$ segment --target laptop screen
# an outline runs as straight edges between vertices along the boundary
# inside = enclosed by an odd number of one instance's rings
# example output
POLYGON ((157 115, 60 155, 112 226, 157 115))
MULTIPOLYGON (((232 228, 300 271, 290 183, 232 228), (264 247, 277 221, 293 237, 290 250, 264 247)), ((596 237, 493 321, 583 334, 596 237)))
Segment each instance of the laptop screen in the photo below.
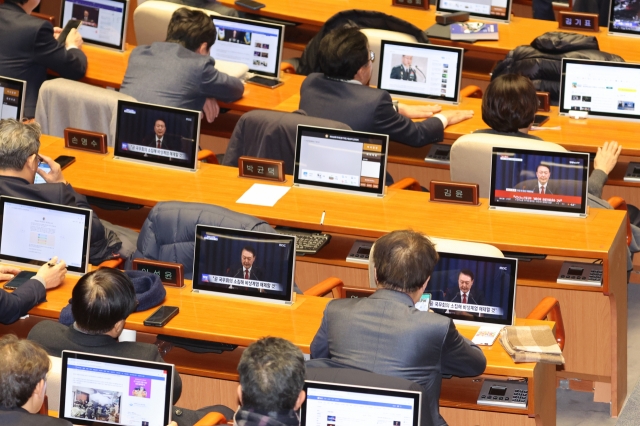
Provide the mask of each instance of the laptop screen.
POLYGON ((471 16, 480 17, 486 19, 500 21, 508 23, 510 20, 512 0, 437 0, 437 12, 468 12, 471 16))
POLYGON ((609 19, 607 23, 603 22, 599 22, 599 26, 607 26, 608 24, 609 33, 615 34, 640 35, 640 18, 638 15, 639 10, 637 4, 628 0, 610 0, 609 19))
POLYGON ((575 215, 582 216, 586 215, 589 162, 589 155, 585 153, 565 152, 551 152, 496 147, 492 148, 492 159, 490 201, 490 208, 514 208, 536 213, 575 215))
POLYGON ((197 153, 199 144, 200 122, 200 112, 157 105, 119 100, 118 105, 116 131, 116 138, 114 146, 114 152, 115 158, 125 159, 171 167, 186 170, 195 170, 197 166, 197 153))
POLYGON ((84 41, 90 43, 119 50, 124 50, 125 46, 126 32, 127 10, 130 0, 65 0, 62 3, 62 13, 61 26, 63 27, 71 20, 80 20, 82 23, 78 30, 84 41))
POLYGON ((560 114, 568 114, 571 110, 587 111, 590 116, 597 116, 624 119, 640 119, 640 64, 624 62, 590 61, 585 60, 563 59, 562 64, 560 95, 560 114))
POLYGON ((323 189, 344 191, 352 193, 368 195, 383 196, 385 183, 387 161, 388 135, 349 131, 326 128, 298 125, 294 171, 294 185, 311 187, 323 189))
POLYGON ((481 325, 486 324, 513 325, 515 317, 514 309, 517 268, 517 259, 501 258, 442 252, 438 252, 440 257, 425 291, 431 294, 430 307, 433 311, 444 315, 459 322, 481 325))
POLYGON ((396 42, 381 40, 380 65, 378 79, 378 88, 385 90, 394 96, 421 100, 440 101, 459 104, 462 67, 463 49, 459 48, 438 46, 425 44, 396 42))
POLYGON ((250 72, 271 77, 278 78, 280 74, 280 65, 284 36, 284 26, 282 25, 223 16, 212 16, 213 22, 217 30, 217 39, 209 52, 214 59, 242 63, 248 66, 250 72))
POLYGON ((193 291, 198 292, 246 298, 256 300, 286 303, 292 301, 295 260, 295 237, 285 235, 200 225, 196 225, 196 238, 193 275, 193 291))
POLYGON ((23 116, 24 104, 26 89, 26 81, 18 80, 0 76, 0 94, 2 97, 2 102, 0 105, 0 119, 10 119, 21 120, 23 116))
POLYGON ((2 225, 0 229, 0 260, 27 265, 41 265, 49 261, 54 255, 66 262, 68 271, 82 274, 87 273, 92 213, 91 209, 85 209, 3 196, 0 196, 0 214, 2 218, 2 225))
POLYGON ((112 425, 163 426, 170 424, 171 418, 174 366, 170 364, 136 360, 68 351, 62 351, 62 360, 60 403, 59 417, 76 424, 85 425, 103 424, 112 425))
POLYGON ((307 396, 301 408, 301 426, 338 426, 384 425, 393 426, 419 426, 422 393, 414 391, 367 387, 310 381, 306 381, 304 389, 307 396))

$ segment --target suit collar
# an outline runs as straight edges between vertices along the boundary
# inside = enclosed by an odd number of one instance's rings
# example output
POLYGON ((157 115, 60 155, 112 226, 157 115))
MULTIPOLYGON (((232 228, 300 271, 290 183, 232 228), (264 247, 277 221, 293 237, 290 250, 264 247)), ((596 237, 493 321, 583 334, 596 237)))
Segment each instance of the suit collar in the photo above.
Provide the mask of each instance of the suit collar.
POLYGON ((389 300, 401 303, 410 307, 415 307, 414 302, 408 294, 399 291, 384 289, 379 289, 372 295, 368 298, 375 299, 382 299, 389 300))
POLYGON ((21 12, 25 14, 27 14, 25 10, 23 8, 16 4, 8 2, 3 3, 5 4, 0 5, 0 8, 6 9, 10 9, 16 12, 21 12))
POLYGON ((96 335, 90 334, 86 334, 76 330, 72 324, 68 327, 69 339, 75 343, 82 346, 94 347, 105 346, 111 345, 117 343, 117 340, 107 335, 101 334, 96 335))
POLYGON ((29 185, 29 183, 26 179, 20 178, 22 177, 4 175, 0 175, 0 179, 5 179, 11 181, 17 182, 29 185))

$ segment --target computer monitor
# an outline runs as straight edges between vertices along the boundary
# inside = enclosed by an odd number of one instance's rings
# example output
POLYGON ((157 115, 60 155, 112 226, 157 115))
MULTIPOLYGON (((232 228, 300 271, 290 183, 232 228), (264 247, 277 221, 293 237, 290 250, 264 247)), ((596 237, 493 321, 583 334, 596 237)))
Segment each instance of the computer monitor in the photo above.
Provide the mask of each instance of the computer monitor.
POLYGON ((610 5, 608 22, 599 22, 599 26, 608 26, 609 34, 613 35, 636 36, 640 36, 640 4, 634 1, 626 0, 611 0, 610 5))
POLYGON ((561 115, 567 115, 572 111, 587 111, 589 115, 603 118, 640 120, 640 64, 636 63, 580 60, 563 58, 562 63, 559 110, 561 115))
POLYGON ((512 0, 436 0, 436 9, 437 13, 467 12, 472 16, 481 18, 485 20, 491 20, 506 23, 510 22, 512 0))
POLYGON ((350 426, 373 425, 383 425, 420 426, 421 406, 422 393, 414 391, 350 385, 311 381, 307 380, 304 387, 306 398, 301 408, 301 426, 331 425, 350 426))
POLYGON ((91 44, 114 49, 124 52, 126 45, 126 35, 129 0, 64 0, 62 3, 62 13, 61 26, 63 27, 71 20, 77 20, 82 21, 82 25, 77 29, 85 42, 91 44))
POLYGON ((118 100, 116 135, 114 146, 114 158, 142 163, 174 168, 180 170, 195 171, 198 165, 197 154, 199 148, 200 126, 200 112, 196 111, 128 101, 118 100))
POLYGON ((26 90, 26 81, 0 76, 0 93, 2 96, 2 103, 0 106, 0 119, 11 119, 22 120, 23 116, 24 105, 26 90))
POLYGON ((476 325, 482 325, 489 324, 502 326, 515 324, 515 304, 517 265, 517 260, 510 258, 492 257, 445 252, 439 252, 439 259, 428 283, 425 292, 431 294, 430 309, 452 319, 457 323, 476 325))
POLYGON ((211 56, 218 60, 241 63, 247 65, 251 73, 274 78, 280 78, 280 60, 282 53, 284 34, 284 25, 217 15, 212 17, 217 33, 217 39, 210 51, 211 56))
POLYGON ((193 292, 241 298, 257 301, 291 304, 293 295, 295 260, 295 237, 286 235, 202 225, 198 224, 196 228, 196 235, 193 271, 193 292))
POLYGON ((567 152, 556 152, 494 147, 492 151, 491 185, 490 192, 490 209, 505 209, 525 212, 586 217, 589 162, 589 155, 585 153, 567 152), (545 188, 543 193, 541 186, 545 188))
POLYGON ((318 127, 298 125, 294 170, 294 186, 346 192, 362 195, 368 195, 382 197, 384 193, 387 161, 388 135, 341 130, 318 127))
POLYGON ((439 46, 417 43, 409 43, 381 40, 380 61, 377 87, 386 91, 396 97, 456 104, 460 103, 460 89, 462 73, 462 63, 464 50, 460 48, 439 46))
POLYGON ((62 354, 62 361, 59 417, 77 425, 124 425, 165 426, 171 422, 171 417, 175 368, 172 364, 137 360, 77 352, 65 350, 62 354))
POLYGON ((0 215, 2 223, 0 229, 0 261, 26 266, 42 265, 47 262, 54 256, 66 261, 68 273, 82 275, 88 271, 89 259, 89 250, 91 230, 92 210, 6 196, 0 196, 0 215))

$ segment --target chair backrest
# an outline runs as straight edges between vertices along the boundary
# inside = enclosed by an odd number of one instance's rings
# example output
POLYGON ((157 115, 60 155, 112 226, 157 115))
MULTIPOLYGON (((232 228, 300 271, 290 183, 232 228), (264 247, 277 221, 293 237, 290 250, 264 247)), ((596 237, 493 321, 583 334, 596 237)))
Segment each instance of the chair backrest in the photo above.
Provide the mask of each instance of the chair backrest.
POLYGON ((138 2, 138 6, 134 12, 134 27, 138 45, 148 45, 154 42, 166 40, 167 30, 172 14, 179 8, 186 7, 190 9, 199 10, 209 15, 219 15, 218 13, 202 9, 169 2, 151 0, 151 1, 138 2))
POLYGON ((310 117, 298 112, 291 113, 261 110, 255 110, 244 114, 238 122, 231 136, 222 164, 228 166, 237 167, 239 157, 248 156, 278 160, 284 160, 286 174, 292 174, 294 167, 297 124, 351 130, 346 124, 331 120, 314 117, 310 117))
POLYGON ((481 198, 488 198, 490 193, 491 156, 493 147, 516 148, 558 152, 566 152, 565 148, 555 143, 517 137, 480 133, 471 133, 458 138, 453 144, 450 155, 450 177, 453 182, 475 183, 479 185, 479 193, 481 198))
POLYGON ((103 133, 107 134, 108 144, 113 148, 116 131, 116 113, 118 100, 136 101, 133 97, 111 90, 75 81, 59 78, 58 79, 45 81, 39 92, 36 110, 36 120, 42 127, 43 133, 51 136, 64 137, 64 129, 68 127, 103 133))
POLYGON ((61 378, 62 361, 60 357, 49 356, 51 367, 47 375, 47 383, 46 394, 48 398, 48 409, 54 411, 59 411, 61 378))
POLYGON ((367 36, 370 49, 375 53, 375 61, 372 65, 372 71, 370 83, 371 86, 376 86, 378 82, 378 75, 380 62, 382 59, 380 55, 381 44, 381 40, 398 41, 402 42, 415 43, 417 38, 409 34, 393 31, 384 30, 372 28, 364 28, 360 31, 367 36))

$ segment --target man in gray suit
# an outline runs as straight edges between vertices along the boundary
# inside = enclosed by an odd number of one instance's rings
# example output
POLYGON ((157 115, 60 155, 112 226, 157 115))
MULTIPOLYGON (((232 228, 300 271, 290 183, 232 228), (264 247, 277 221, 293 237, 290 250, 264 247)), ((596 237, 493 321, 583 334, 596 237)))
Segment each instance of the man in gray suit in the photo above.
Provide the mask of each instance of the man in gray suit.
POLYGON ((482 374, 486 366, 485 356, 480 349, 458 333, 452 320, 435 313, 416 310, 415 305, 425 290, 438 257, 433 244, 425 235, 410 230, 395 231, 380 238, 375 244, 373 256, 378 290, 368 298, 334 300, 327 305, 321 325, 311 345, 311 358, 328 358, 343 365, 385 375, 400 377, 416 382, 424 388, 432 425, 446 424, 438 412, 438 402, 443 375, 472 376, 482 374))

